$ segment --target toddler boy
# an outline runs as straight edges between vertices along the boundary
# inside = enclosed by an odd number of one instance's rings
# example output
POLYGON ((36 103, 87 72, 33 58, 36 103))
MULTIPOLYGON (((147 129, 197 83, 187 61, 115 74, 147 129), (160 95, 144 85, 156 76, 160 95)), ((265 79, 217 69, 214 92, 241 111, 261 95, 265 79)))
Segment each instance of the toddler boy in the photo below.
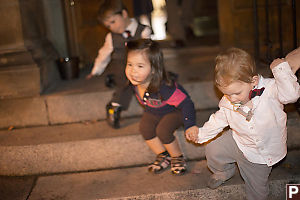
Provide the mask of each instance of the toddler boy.
POLYGON ((110 72, 106 79, 107 86, 115 86, 116 88, 111 101, 106 105, 108 123, 115 128, 119 128, 120 126, 119 119, 120 121, 120 114, 122 110, 127 110, 133 94, 128 85, 128 82, 125 75, 126 57, 126 52, 125 45, 127 41, 143 38, 150 38, 151 32, 151 28, 138 23, 134 18, 130 18, 126 9, 121 0, 104 0, 100 6, 98 13, 98 18, 107 29, 111 30, 106 36, 104 44, 98 52, 98 56, 95 60, 93 68, 90 74, 85 78, 89 79, 93 76, 102 74, 108 65, 109 72, 110 72))
POLYGON ((235 48, 231 48, 216 57, 215 76, 215 83, 218 88, 224 95, 219 103, 219 110, 210 116, 209 120, 200 128, 198 133, 187 133, 186 138, 191 141, 198 143, 203 143, 217 136, 228 125, 230 129, 217 138, 206 145, 206 152, 207 164, 209 168, 213 173, 207 185, 213 189, 218 187, 233 176, 237 165, 241 175, 245 182, 246 196, 248 200, 255 200, 266 199, 268 195, 268 186, 267 181, 273 165, 280 161, 286 156, 287 150, 286 139, 287 141, 287 130, 286 126, 287 116, 283 109, 283 104, 291 103, 297 101, 300 95, 300 87, 294 74, 300 68, 300 49, 295 50, 287 55, 285 59, 276 59, 269 65, 275 78, 265 78, 256 73, 254 60, 248 53, 240 49, 235 48))

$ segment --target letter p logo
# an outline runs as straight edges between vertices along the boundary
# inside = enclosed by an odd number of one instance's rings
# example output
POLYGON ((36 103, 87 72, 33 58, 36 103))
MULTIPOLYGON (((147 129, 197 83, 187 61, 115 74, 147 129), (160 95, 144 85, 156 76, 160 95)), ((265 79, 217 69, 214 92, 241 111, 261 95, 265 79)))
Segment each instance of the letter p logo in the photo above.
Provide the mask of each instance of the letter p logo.
POLYGON ((300 200, 300 184, 287 184, 286 187, 286 199, 289 200, 300 200))

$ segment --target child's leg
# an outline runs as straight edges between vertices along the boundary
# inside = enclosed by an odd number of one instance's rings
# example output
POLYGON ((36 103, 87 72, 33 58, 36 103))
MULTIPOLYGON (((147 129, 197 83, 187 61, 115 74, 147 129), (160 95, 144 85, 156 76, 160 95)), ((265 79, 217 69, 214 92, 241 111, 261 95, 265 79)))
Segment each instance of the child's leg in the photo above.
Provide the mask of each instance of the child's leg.
POLYGON ((122 108, 122 110, 127 110, 128 108, 133 95, 133 93, 132 88, 126 83, 128 82, 123 82, 125 83, 121 86, 116 86, 116 88, 112 98, 111 102, 118 103, 122 108))
POLYGON ((213 178, 218 179, 225 181, 234 175, 235 168, 235 164, 232 162, 237 162, 241 175, 245 181, 246 191, 247 200, 254 200, 265 199, 268 194, 268 187, 267 183, 268 177, 272 169, 266 165, 252 163, 246 159, 241 151, 238 147, 232 136, 231 130, 226 132, 221 136, 207 145, 206 148, 206 155, 208 166, 213 173, 213 178))
POLYGON ((128 81, 125 74, 125 70, 123 66, 121 65, 121 61, 115 60, 110 63, 109 67, 109 71, 114 77, 115 90, 112 97, 111 101, 108 104, 106 108, 107 112, 107 118, 108 122, 111 126, 115 128, 119 128, 120 127, 120 123, 119 123, 121 115, 121 111, 129 109, 128 108, 133 95, 133 91, 132 91, 131 87, 129 87, 128 81))
POLYGON ((265 164, 258 164, 250 162, 245 158, 242 152, 240 152, 240 156, 237 159, 237 161, 241 176, 242 176, 245 182, 246 195, 247 199, 248 200, 262 200, 267 199, 269 193, 268 180, 269 175, 271 171, 272 167, 270 167, 265 164))
POLYGON ((159 138, 157 137, 152 138, 154 139, 146 140, 146 142, 149 147, 154 153, 158 155, 159 154, 167 150, 172 157, 178 157, 182 155, 182 153, 178 143, 176 139, 171 143, 169 144, 163 144, 159 138))
POLYGON ((149 165, 148 170, 149 172, 156 173, 160 173, 164 171, 170 164, 171 159, 169 154, 160 140, 156 135, 156 127, 161 117, 148 113, 144 112, 139 125, 139 128, 142 135, 150 149, 156 154, 156 158, 154 162, 153 163, 149 165))
POLYGON ((148 140, 146 140, 146 142, 149 148, 157 155, 165 151, 166 151, 166 149, 162 143, 159 138, 155 137, 155 138, 148 140))
POLYGON ((179 174, 183 174, 186 170, 186 163, 177 140, 175 136, 174 135, 175 130, 177 129, 183 124, 182 119, 182 115, 180 111, 176 111, 169 113, 163 117, 162 118, 157 126, 156 130, 157 136, 162 142, 172 158, 171 161, 171 169, 172 173, 177 175, 179 174))
POLYGON ((234 141, 232 137, 232 133, 230 129, 229 131, 224 132, 221 136, 212 141, 206 145, 205 150, 208 168, 213 172, 212 179, 219 180, 219 184, 209 186, 209 187, 214 189, 233 176, 236 168, 234 155, 236 150, 233 145, 234 141))
POLYGON ((182 153, 178 143, 174 135, 174 132, 183 124, 182 119, 182 115, 180 111, 174 111, 163 116, 157 125, 156 129, 156 133, 157 137, 161 140, 165 147, 168 151, 172 157, 177 157, 182 155, 182 153))
POLYGON ((178 157, 182 155, 182 153, 179 145, 177 140, 175 138, 174 141, 169 144, 164 144, 165 147, 171 156, 172 157, 178 157))
POLYGON ((108 122, 111 126, 115 128, 119 128, 120 126, 121 111, 126 110, 128 109, 131 99, 133 95, 132 89, 128 86, 123 86, 122 88, 118 88, 117 86, 116 90, 113 95, 112 99, 108 105, 106 106, 107 112, 107 118, 108 122))
POLYGON ((126 79, 125 70, 126 62, 124 63, 118 60, 113 60, 111 64, 111 68, 112 68, 115 79, 115 89, 111 102, 117 103, 121 105, 122 109, 123 110, 127 110, 128 108, 133 95, 133 92, 131 87, 129 87, 129 82, 127 78, 126 79))

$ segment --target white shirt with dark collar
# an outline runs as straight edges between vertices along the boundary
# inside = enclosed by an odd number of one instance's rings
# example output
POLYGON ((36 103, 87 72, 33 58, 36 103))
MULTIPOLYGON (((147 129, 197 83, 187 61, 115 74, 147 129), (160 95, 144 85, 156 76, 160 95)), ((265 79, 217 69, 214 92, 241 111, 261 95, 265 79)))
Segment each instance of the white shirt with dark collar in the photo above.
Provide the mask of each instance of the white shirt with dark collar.
MULTIPOLYGON (((102 47, 99 49, 98 54, 94 62, 94 65, 91 74, 96 75, 100 75, 102 74, 109 63, 111 59, 111 55, 114 49, 113 50, 113 46, 112 35, 110 31, 106 36, 105 39, 105 41, 102 47)), ((126 30, 129 31, 132 36, 135 35, 138 25, 138 23, 135 18, 131 18, 130 21, 131 21, 129 25, 127 26, 126 30)), ((148 27, 147 27, 142 31, 141 36, 143 38, 150 38, 151 34, 151 29, 148 27)), ((124 38, 127 38, 129 36, 125 33, 122 34, 124 38)))
MULTIPOLYGON (((263 78, 261 75, 259 81, 257 88, 265 87, 265 89, 261 96, 256 96, 251 100, 253 106, 252 111, 253 115, 250 121, 247 121, 245 116, 236 111, 236 106, 231 103, 224 95, 219 104, 219 110, 210 116, 209 120, 205 123, 203 127, 199 128, 198 143, 203 143, 213 138, 221 132, 225 127, 229 126, 233 132, 233 137, 239 148, 250 162, 271 166, 275 164, 285 157, 287 150, 286 142, 287 138, 287 129, 286 125, 287 121, 287 116, 283 109, 284 108, 283 104, 293 103, 300 97, 300 87, 296 77, 293 73, 288 63, 284 62, 272 69, 272 72, 275 78, 263 78)), ((245 111, 250 109, 248 108, 244 108, 245 111)))

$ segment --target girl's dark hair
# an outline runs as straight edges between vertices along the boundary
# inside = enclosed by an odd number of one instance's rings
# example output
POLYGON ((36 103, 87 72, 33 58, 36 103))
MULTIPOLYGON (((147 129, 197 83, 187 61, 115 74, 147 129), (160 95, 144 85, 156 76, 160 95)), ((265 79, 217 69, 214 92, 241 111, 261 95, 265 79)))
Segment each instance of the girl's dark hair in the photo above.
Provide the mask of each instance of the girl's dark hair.
POLYGON ((165 82, 168 86, 172 86, 173 84, 165 70, 164 63, 163 54, 160 48, 158 43, 150 39, 138 39, 140 40, 135 40, 127 42, 127 53, 131 51, 138 50, 144 50, 146 53, 150 62, 151 66, 151 80, 147 90, 152 93, 158 92, 162 82, 165 82))

